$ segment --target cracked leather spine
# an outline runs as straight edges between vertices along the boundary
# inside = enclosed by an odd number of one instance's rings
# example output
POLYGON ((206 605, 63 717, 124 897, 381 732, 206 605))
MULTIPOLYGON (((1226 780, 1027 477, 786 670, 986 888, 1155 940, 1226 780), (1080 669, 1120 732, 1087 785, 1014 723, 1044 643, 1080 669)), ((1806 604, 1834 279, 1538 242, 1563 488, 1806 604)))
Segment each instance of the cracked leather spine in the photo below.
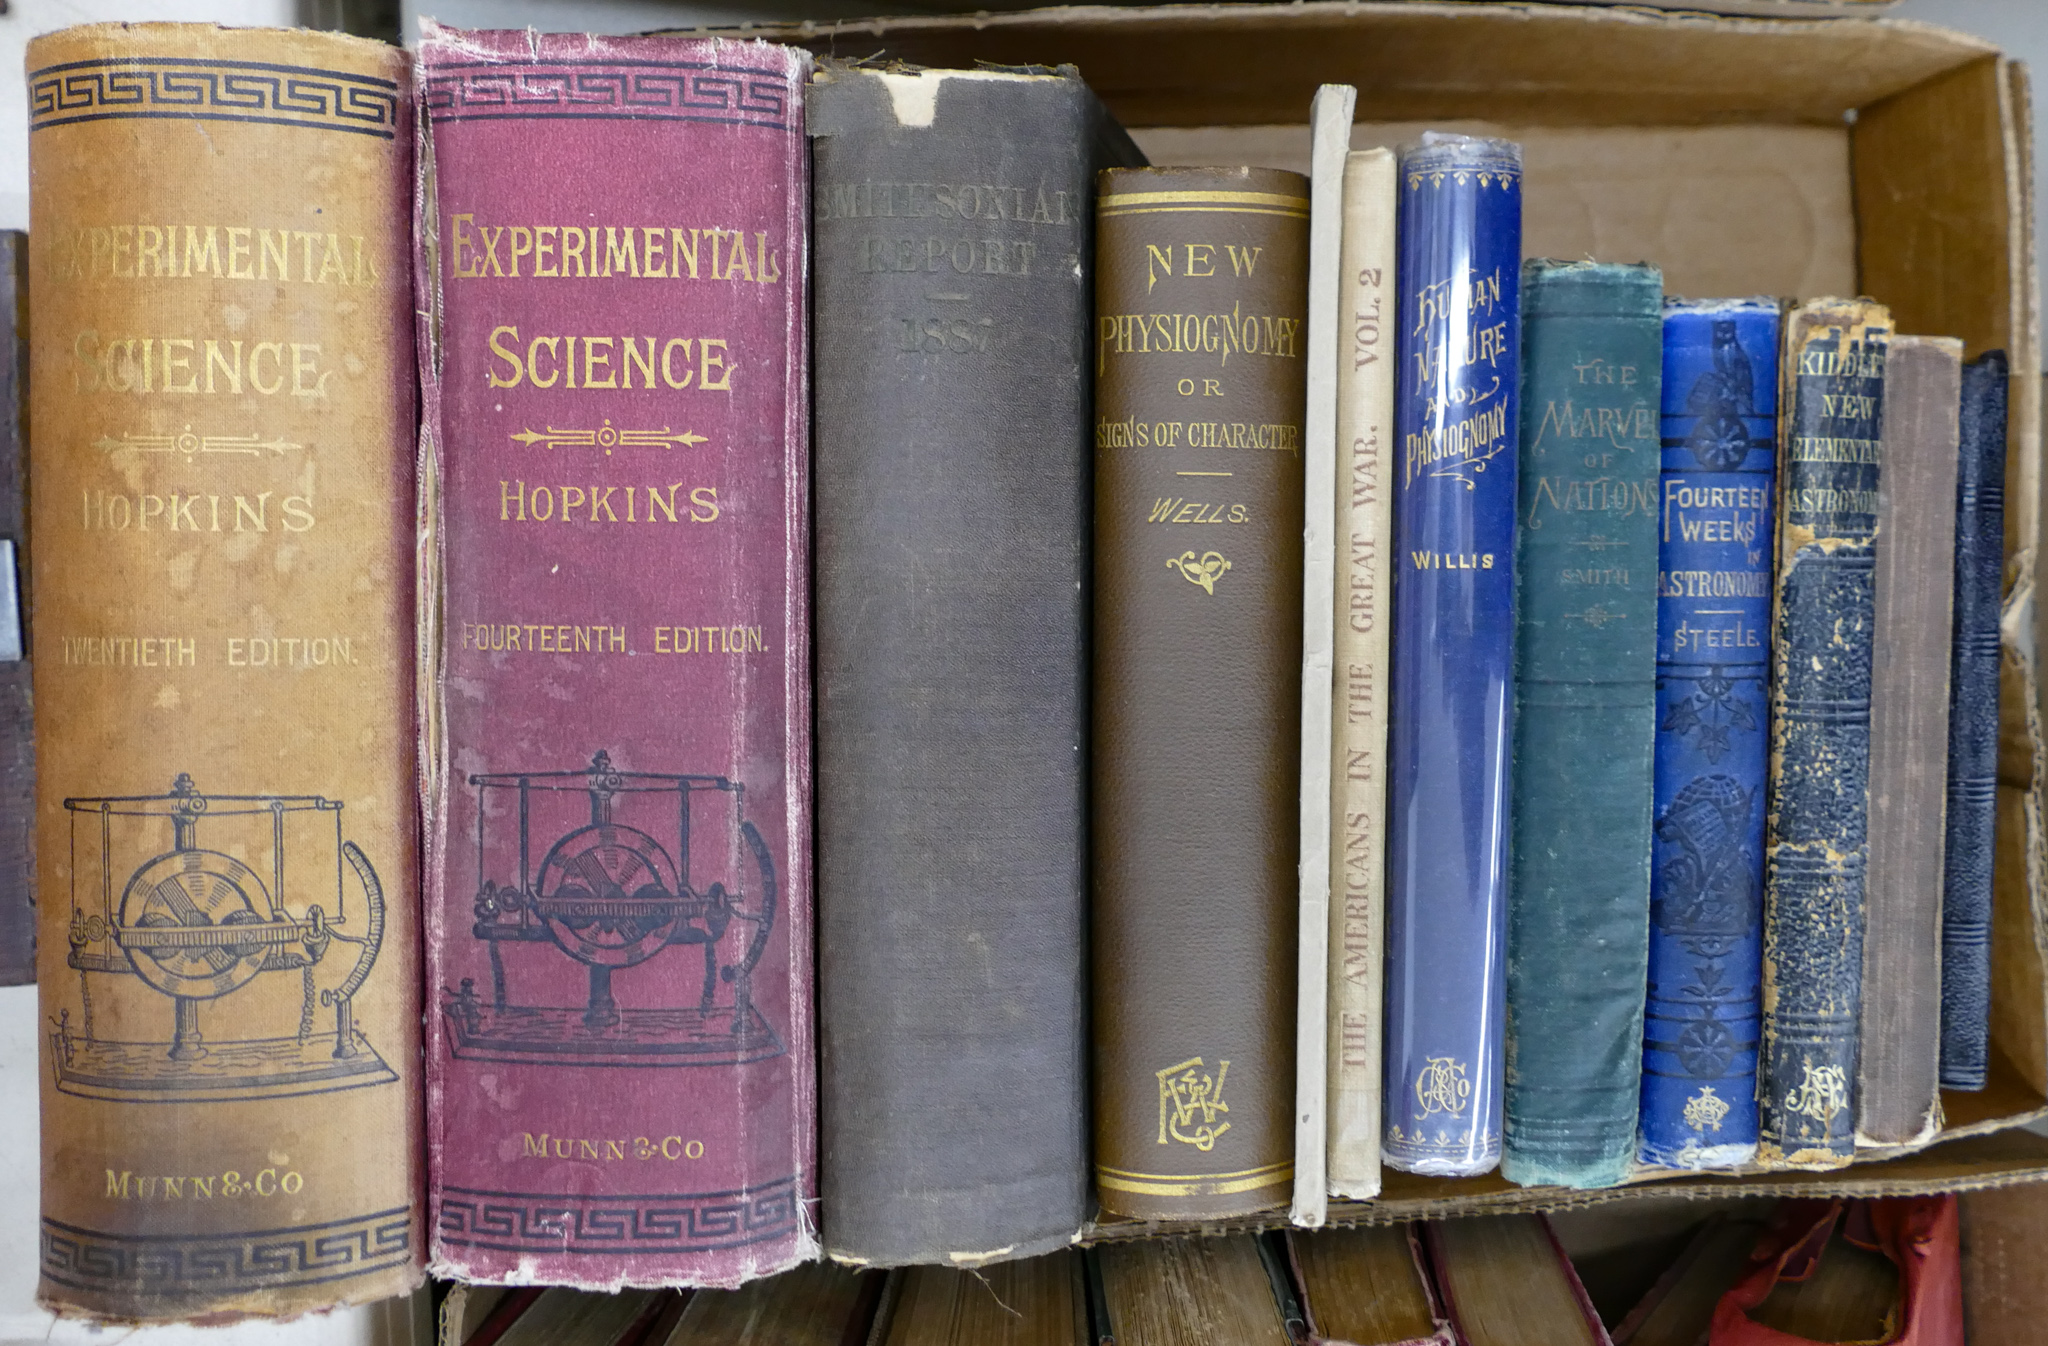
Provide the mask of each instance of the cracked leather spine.
POLYGON ((828 62, 808 91, 815 164, 820 921, 821 925, 823 1236, 829 1255, 862 1264, 969 1263, 1063 1247, 1087 1217, 1085 848, 1091 258, 1094 168, 1138 155, 1072 68, 1036 73, 855 68, 828 62))
POLYGON ((1444 1176, 1474 1176, 1496 1166, 1501 1142, 1511 734, 1514 663, 1514 576, 1519 386, 1519 286, 1521 255, 1521 151, 1513 142, 1431 134, 1401 155, 1399 179, 1395 546, 1390 695, 1383 1163, 1395 1169, 1444 1176))
POLYGON ((1942 916, 1940 1085, 1948 1089, 1979 1090, 1986 1084, 1990 1003, 1990 956, 2001 653, 1999 620, 2002 597, 2008 364, 2004 351, 1991 351, 1964 366, 1960 399, 1953 640, 1942 916))
POLYGON ((1518 468, 1516 680, 1507 957, 1508 999, 1502 1173, 1524 1185, 1609 1186, 1627 1176, 1635 1151, 1650 900, 1650 842, 1655 716, 1662 275, 1654 266, 1531 260, 1522 273, 1522 434, 1518 468))
POLYGON ((412 557, 414 370, 410 266, 410 60, 393 46, 325 33, 159 22, 72 27, 30 43, 32 532, 42 561, 35 572, 37 742, 43 1177, 39 1300, 63 1313, 138 1321, 297 1315, 404 1293, 420 1282, 422 1243, 412 557))
POLYGON ((1825 299, 1796 308, 1787 320, 1781 380, 1782 445, 1773 648, 1772 715, 1762 971, 1763 1017, 1758 1073, 1759 1162, 1772 1167, 1834 1169, 1853 1159, 1865 911, 1874 596, 1886 359, 1893 326, 1887 309, 1871 301, 1825 299))
POLYGON ((1781 308, 1777 300, 1667 301, 1664 324, 1658 686, 1651 922, 1644 1029, 1639 1158, 1647 1164, 1679 1168, 1728 1168, 1753 1158, 1757 1135, 1755 1091, 1758 1040, 1772 580, 1774 572, 1781 308))
POLYGON ((1224 1217, 1284 1202, 1292 1186, 1299 749, 1308 183, 1278 169, 1113 170, 1103 175, 1098 206, 1096 473, 1094 875, 1095 1173, 1102 1208, 1131 1217, 1224 1217))

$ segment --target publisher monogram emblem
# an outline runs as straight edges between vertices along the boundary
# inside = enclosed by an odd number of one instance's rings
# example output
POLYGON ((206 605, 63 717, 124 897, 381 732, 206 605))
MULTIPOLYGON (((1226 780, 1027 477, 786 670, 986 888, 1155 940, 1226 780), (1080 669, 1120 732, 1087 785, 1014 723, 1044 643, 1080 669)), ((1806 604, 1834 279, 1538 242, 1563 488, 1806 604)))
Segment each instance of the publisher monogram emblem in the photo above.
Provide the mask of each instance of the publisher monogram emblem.
POLYGON ((1230 1061, 1221 1059, 1213 1079, 1206 1071, 1204 1058, 1196 1057, 1155 1073, 1159 1090, 1159 1129, 1157 1143, 1164 1145, 1172 1141, 1191 1144, 1204 1153, 1211 1151, 1220 1137, 1230 1129, 1230 1122, 1217 1123, 1218 1114, 1230 1111, 1222 1095, 1230 1061))
POLYGON ((1845 1069, 1839 1066, 1816 1067, 1802 1063, 1803 1078, 1801 1084, 1788 1092, 1785 1102, 1786 1109, 1826 1124, 1849 1105, 1845 1069))
POLYGON ((1717 1096, 1711 1086, 1703 1086, 1697 1095, 1688 1100, 1683 1111, 1683 1119, 1686 1126, 1697 1132, 1720 1129, 1722 1120, 1728 1115, 1730 1108, 1729 1104, 1717 1096))
POLYGON ((1210 551, 1198 556, 1191 549, 1176 558, 1170 558, 1167 562, 1168 567, 1177 570, 1186 580, 1201 587, 1208 594, 1213 596, 1216 582, 1231 568, 1231 562, 1218 552, 1210 551))
POLYGON ((1440 1112, 1455 1116, 1461 1115, 1470 1097, 1472 1088, 1465 1065, 1448 1056, 1429 1058, 1417 1076, 1415 1093, 1425 1117, 1440 1112))

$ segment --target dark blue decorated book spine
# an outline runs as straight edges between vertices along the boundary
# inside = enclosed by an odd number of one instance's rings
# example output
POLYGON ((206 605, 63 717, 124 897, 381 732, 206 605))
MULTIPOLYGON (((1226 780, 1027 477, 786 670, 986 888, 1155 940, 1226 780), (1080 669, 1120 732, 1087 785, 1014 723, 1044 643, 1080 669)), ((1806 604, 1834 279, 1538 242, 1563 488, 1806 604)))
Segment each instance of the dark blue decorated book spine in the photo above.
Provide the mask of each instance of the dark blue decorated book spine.
POLYGON ((1402 154, 1399 205, 1398 461, 1389 735, 1385 1164, 1404 1171, 1442 1175, 1482 1174, 1497 1164, 1501 1145, 1507 861, 1513 658, 1521 177, 1520 148, 1509 142, 1432 134, 1402 154))
POLYGON ((1962 370, 1950 718, 1942 940, 1940 1085, 1948 1089, 1978 1090, 1986 1086, 2001 647, 1999 624, 2002 591, 2008 364, 2004 351, 1991 351, 1962 370))
POLYGON ((1892 327, 1888 310, 1872 301, 1825 299, 1805 304, 1786 318, 1772 693, 1770 796, 1766 825, 1762 1019, 1758 1065, 1759 1136, 1756 1159, 1766 1167, 1825 1169, 1845 1166, 1853 1159, 1864 938, 1875 579, 1886 362, 1892 327))
POLYGON ((1714 302, 1669 301, 1664 321, 1657 718, 1651 923, 1641 1094, 1639 1159, 1644 1163, 1677 1168, 1722 1168, 1749 1162, 1757 1145, 1755 1078, 1759 1032, 1763 853, 1768 752, 1768 683, 1775 535, 1780 309, 1775 299, 1714 302))

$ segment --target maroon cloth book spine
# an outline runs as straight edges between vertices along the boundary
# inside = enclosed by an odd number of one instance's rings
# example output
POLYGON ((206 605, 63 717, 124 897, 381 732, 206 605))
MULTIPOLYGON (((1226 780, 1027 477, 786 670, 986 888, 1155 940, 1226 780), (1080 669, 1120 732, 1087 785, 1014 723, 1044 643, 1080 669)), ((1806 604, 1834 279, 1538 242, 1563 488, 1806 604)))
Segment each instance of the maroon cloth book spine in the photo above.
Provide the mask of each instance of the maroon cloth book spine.
POLYGON ((800 97, 810 58, 770 43, 469 32, 429 25, 421 43, 421 324, 425 336, 422 535, 427 859, 428 1097, 434 1270, 474 1280, 621 1286, 732 1285, 815 1256, 810 800, 806 315, 808 164, 800 97))

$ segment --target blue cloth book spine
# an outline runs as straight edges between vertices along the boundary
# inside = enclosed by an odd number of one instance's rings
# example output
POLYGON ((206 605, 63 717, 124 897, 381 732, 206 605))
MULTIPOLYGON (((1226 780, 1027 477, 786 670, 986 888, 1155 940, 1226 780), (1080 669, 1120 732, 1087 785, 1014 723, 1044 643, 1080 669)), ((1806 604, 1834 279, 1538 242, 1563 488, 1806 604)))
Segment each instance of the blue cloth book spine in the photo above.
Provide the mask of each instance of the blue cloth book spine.
POLYGON ((1978 1090, 1986 1086, 2001 648, 1999 630, 2004 560, 2004 492, 2009 368, 2004 351, 1991 351, 1963 367, 1960 405, 1956 556, 1942 940, 1940 1085, 1949 1089, 1978 1090))
POLYGON ((1772 692, 1770 796, 1767 824, 1757 1162, 1767 1167, 1829 1169, 1853 1160, 1864 937, 1875 581, 1886 362, 1892 330, 1888 309, 1867 300, 1818 300, 1787 317, 1772 692))
POLYGON ((1755 1079, 1760 1019, 1761 932, 1776 472, 1780 311, 1775 299, 1671 303, 1665 309, 1653 896, 1641 1085, 1640 1159, 1646 1164, 1691 1169, 1732 1167, 1753 1159, 1757 1138, 1755 1079))
POLYGON ((1480 1175, 1497 1165, 1501 1140, 1509 771, 1512 689, 1522 173, 1519 145, 1432 133, 1401 157, 1399 202, 1398 471, 1394 500, 1396 554, 1390 684, 1384 1163, 1399 1170, 1448 1176, 1480 1175))
POLYGON ((1533 260, 1524 264, 1522 284, 1522 430, 1518 461, 1517 617, 1503 1175, 1521 1185, 1612 1186, 1627 1176, 1635 1156, 1650 899, 1650 843, 1656 674, 1662 277, 1656 266, 1533 260))

